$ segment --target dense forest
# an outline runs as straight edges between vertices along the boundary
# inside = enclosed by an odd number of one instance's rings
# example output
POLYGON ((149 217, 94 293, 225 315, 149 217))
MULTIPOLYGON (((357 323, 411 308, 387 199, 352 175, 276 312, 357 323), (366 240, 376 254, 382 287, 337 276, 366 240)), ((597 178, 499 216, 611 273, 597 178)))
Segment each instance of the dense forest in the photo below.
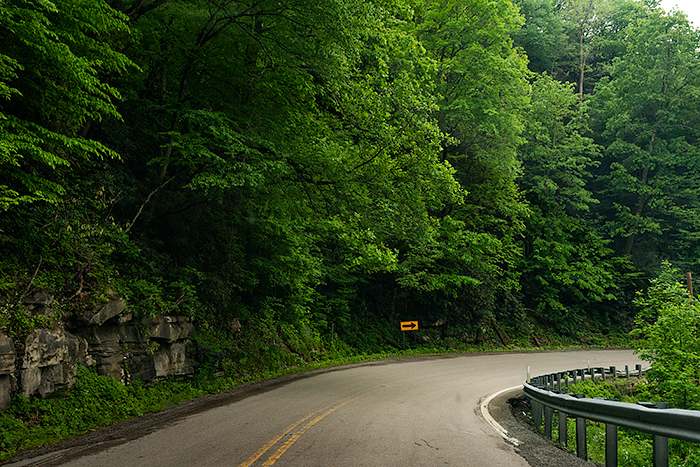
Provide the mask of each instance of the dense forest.
POLYGON ((14 336, 51 323, 24 310, 21 299, 32 290, 52 291, 65 311, 87 307, 114 295, 125 297, 133 312, 143 316, 173 313, 188 315, 207 339, 225 342, 233 363, 245 342, 272 342, 290 349, 313 349, 330 340, 364 352, 400 344, 400 320, 419 320, 424 339, 542 345, 557 335, 576 341, 630 330, 634 322, 634 298, 668 261, 684 272, 696 270, 700 245, 700 35, 679 11, 664 12, 651 0, 0 0, 0 330, 14 336))

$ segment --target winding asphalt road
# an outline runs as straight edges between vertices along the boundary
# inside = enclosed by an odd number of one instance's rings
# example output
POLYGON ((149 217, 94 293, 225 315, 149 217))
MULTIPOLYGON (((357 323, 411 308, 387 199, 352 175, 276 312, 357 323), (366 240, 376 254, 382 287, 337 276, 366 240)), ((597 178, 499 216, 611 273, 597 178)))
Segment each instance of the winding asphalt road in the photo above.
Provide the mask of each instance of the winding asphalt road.
POLYGON ((559 352, 474 354, 392 360, 332 369, 241 395, 214 408, 174 419, 137 436, 114 434, 109 442, 88 448, 70 448, 15 464, 20 465, 115 466, 279 466, 327 467, 334 466, 529 466, 512 442, 505 439, 482 415, 481 402, 494 393, 522 384, 529 364, 533 376, 563 370, 593 366, 632 366, 640 361, 628 350, 592 350, 559 352))

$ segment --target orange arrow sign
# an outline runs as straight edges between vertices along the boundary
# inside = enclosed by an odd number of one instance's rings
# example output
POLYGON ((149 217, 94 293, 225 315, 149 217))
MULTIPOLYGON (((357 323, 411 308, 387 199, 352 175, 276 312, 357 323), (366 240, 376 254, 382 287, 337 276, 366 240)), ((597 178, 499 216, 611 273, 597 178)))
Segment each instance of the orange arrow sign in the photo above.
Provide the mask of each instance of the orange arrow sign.
POLYGON ((417 330, 418 328, 418 322, 416 321, 408 321, 404 322, 401 322, 401 330, 404 331, 417 330))

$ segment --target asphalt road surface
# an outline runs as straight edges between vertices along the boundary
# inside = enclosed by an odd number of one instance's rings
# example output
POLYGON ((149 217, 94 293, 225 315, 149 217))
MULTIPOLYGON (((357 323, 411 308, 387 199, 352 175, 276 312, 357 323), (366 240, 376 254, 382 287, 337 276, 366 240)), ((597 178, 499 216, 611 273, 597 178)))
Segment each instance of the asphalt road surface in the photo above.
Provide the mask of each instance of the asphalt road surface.
POLYGON ((243 388, 206 403, 196 401, 152 417, 116 426, 44 453, 35 453, 10 465, 118 466, 301 466, 305 467, 360 466, 529 466, 510 432, 503 436, 483 412, 482 402, 500 391, 522 385, 529 364, 533 376, 567 369, 615 365, 619 368, 641 362, 628 350, 592 350, 536 353, 494 353, 401 359, 329 369, 243 388))

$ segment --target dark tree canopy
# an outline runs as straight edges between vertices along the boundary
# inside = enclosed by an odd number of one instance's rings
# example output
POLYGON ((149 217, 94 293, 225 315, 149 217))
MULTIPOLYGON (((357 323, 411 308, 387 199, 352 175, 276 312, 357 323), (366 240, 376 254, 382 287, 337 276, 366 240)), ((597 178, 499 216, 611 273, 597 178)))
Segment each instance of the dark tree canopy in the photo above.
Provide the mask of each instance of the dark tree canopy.
MULTIPOLYGON (((280 0, 74 0, 48 1, 0 0, 0 273, 0 329, 16 331, 22 294, 33 287, 60 295, 62 306, 73 309, 111 294, 125 296, 136 314, 186 313, 209 333, 227 333, 223 323, 242 322, 251 341, 278 339, 292 350, 339 329, 344 343, 361 350, 396 344, 400 319, 421 320, 435 337, 482 343, 496 336, 527 343, 538 330, 551 329, 576 339, 579 333, 611 326, 624 331, 632 321, 631 294, 667 260, 692 270, 700 247, 699 188, 698 33, 680 13, 666 13, 650 2, 627 0, 280 0)), ((229 336, 236 356, 243 338, 229 336)))

